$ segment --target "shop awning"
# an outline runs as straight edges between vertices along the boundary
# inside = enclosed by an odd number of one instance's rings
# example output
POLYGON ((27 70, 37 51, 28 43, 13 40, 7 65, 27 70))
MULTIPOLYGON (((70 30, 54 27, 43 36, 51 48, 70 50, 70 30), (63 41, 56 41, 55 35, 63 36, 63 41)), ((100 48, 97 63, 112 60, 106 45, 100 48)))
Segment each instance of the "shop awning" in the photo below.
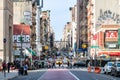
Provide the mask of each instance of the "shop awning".
POLYGON ((37 54, 35 51, 29 48, 26 48, 31 55, 32 53, 32 56, 36 56, 37 54))
POLYGON ((31 55, 30 51, 27 50, 29 49, 24 49, 24 55, 27 56, 32 56, 32 53, 31 55))
POLYGON ((99 52, 99 55, 104 54, 106 54, 110 56, 119 56, 120 58, 120 52, 99 52))

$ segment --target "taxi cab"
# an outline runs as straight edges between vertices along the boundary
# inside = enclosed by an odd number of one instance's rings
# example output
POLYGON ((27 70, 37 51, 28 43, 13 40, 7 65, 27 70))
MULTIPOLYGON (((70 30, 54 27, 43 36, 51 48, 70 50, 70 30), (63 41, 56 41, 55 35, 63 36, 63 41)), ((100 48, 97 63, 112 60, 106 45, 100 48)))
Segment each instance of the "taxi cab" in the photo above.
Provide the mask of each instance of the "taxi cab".
POLYGON ((62 60, 58 59, 57 61, 56 59, 56 64, 60 64, 58 63, 62 64, 62 60))

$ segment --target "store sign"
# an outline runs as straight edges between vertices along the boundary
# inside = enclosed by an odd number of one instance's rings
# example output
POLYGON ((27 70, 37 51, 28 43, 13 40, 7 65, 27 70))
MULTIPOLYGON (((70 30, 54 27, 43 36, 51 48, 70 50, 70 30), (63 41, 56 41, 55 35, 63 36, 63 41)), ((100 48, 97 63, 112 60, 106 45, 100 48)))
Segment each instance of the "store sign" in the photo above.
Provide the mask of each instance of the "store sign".
POLYGON ((100 10, 99 17, 98 18, 96 24, 97 22, 96 27, 102 26, 100 25, 104 24, 120 24, 120 14, 113 12, 110 10, 105 10, 105 11, 101 9, 100 10))
POLYGON ((118 36, 118 32, 116 31, 106 31, 106 38, 117 38, 118 36))
POLYGON ((32 21, 31 15, 32 15, 30 11, 25 11, 24 14, 24 20, 26 24, 31 25, 32 21))
POLYGON ((118 31, 116 30, 107 30, 105 33, 105 41, 111 41, 118 40, 118 31))
MULTIPOLYGON (((22 38, 23 42, 30 42, 30 35, 22 35, 22 38)), ((19 42, 17 43, 21 42, 20 39, 21 35, 13 35, 13 42, 19 42)))
POLYGON ((98 46, 101 48, 105 47, 104 46, 104 32, 99 32, 98 35, 98 46))
POLYGON ((110 48, 116 47, 116 44, 109 44, 108 47, 112 47, 110 48))

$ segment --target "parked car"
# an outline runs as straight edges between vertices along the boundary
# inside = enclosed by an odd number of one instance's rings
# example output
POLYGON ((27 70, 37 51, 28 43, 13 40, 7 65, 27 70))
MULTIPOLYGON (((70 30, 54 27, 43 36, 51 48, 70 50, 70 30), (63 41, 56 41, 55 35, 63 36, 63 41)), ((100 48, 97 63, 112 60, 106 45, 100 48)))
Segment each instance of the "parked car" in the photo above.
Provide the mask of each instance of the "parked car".
POLYGON ((111 68, 111 75, 117 76, 120 75, 120 62, 114 62, 113 66, 111 68))
POLYGON ((73 64, 75 65, 72 66, 79 67, 85 67, 86 65, 87 64, 83 61, 79 61, 73 64))
POLYGON ((104 73, 107 74, 111 73, 111 68, 114 62, 107 62, 104 67, 104 73))

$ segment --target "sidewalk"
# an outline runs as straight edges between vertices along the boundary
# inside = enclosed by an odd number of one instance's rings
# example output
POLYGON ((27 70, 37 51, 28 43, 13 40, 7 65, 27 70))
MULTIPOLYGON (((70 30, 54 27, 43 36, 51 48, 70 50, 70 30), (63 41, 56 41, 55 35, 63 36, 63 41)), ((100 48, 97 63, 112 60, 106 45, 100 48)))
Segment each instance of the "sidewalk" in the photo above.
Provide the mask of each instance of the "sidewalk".
POLYGON ((73 74, 68 71, 70 70, 64 69, 49 69, 44 75, 43 73, 43 77, 42 75, 38 80, 77 80, 77 79, 73 74))
POLYGON ((18 71, 17 70, 13 70, 12 72, 11 70, 9 74, 6 70, 6 77, 4 79, 4 72, 3 74, 1 70, 0 72, 0 80, 8 80, 13 78, 17 76, 18 76, 18 71))

